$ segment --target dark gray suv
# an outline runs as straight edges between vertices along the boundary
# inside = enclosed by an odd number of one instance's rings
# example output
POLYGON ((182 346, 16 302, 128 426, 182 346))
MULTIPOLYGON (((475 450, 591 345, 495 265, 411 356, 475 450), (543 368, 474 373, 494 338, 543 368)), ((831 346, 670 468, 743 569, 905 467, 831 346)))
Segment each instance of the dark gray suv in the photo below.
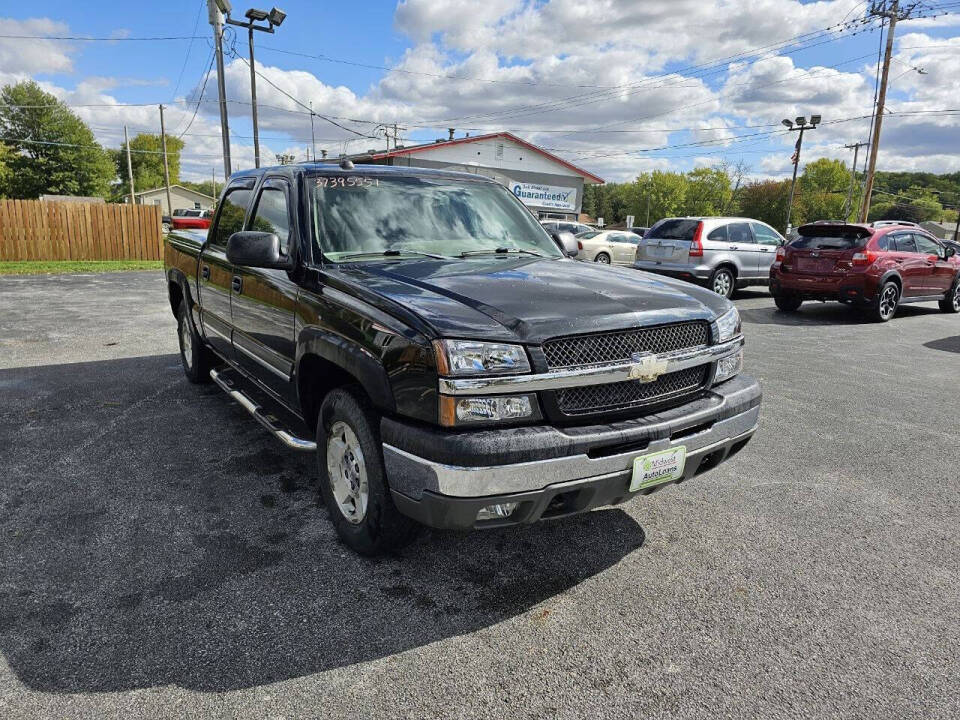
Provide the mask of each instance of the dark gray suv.
POLYGON ((639 269, 679 278, 705 285, 722 296, 729 298, 737 287, 765 284, 769 282, 769 269, 774 260, 777 248, 787 242, 782 235, 765 223, 747 218, 715 217, 664 218, 649 229, 638 246, 635 267, 639 269))

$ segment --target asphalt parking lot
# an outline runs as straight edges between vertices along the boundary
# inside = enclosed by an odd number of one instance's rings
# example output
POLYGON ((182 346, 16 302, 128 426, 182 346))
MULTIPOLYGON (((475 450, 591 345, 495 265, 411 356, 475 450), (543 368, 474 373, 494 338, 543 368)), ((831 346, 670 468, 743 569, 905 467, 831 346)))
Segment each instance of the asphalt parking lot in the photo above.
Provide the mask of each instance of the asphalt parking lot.
POLYGON ((794 317, 776 313, 768 294, 748 290, 738 298, 748 340, 747 371, 760 378, 765 392, 761 430, 743 452, 708 475, 618 508, 528 528, 470 534, 428 533, 397 557, 364 561, 341 547, 316 500, 313 457, 290 454, 217 389, 188 385, 178 363, 175 327, 159 272, 0 279, 0 718, 197 717, 438 717, 957 717, 960 668, 960 444, 958 438, 960 320, 928 304, 906 307, 887 325, 866 324, 842 306, 813 304, 794 317))

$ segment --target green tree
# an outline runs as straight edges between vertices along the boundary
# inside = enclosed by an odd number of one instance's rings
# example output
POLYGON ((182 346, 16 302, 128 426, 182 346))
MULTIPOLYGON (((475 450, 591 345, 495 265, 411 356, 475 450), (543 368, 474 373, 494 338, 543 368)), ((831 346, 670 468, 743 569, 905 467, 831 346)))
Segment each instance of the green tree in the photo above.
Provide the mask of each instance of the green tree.
POLYGON ((825 158, 820 158, 806 165, 802 175, 798 180, 794 210, 791 214, 794 225, 817 220, 842 220, 844 206, 849 184, 850 171, 842 161, 825 158))
POLYGON ((782 231, 784 226, 790 187, 790 180, 781 181, 766 180, 750 182, 742 186, 738 193, 738 199, 739 213, 743 216, 760 220, 782 231))
POLYGON ((644 173, 637 178, 637 186, 638 206, 637 219, 642 218, 646 221, 646 208, 648 200, 650 209, 649 216, 651 225, 662 218, 684 214, 688 182, 685 175, 678 173, 661 171, 657 170, 650 173, 644 173))
POLYGON ((8 194, 8 185, 11 175, 10 163, 11 159, 11 150, 0 141, 0 197, 6 197, 8 194))
POLYGON ((701 167, 686 173, 687 182, 685 200, 685 215, 720 215, 728 204, 731 196, 731 184, 729 175, 721 169, 701 167))
MULTIPOLYGON (((130 140, 131 159, 136 192, 162 187, 165 181, 161 138, 160 134, 140 133, 130 140)), ((167 135, 167 158, 171 185, 179 183, 180 155, 185 142, 178 138, 167 135)), ((129 183, 126 160, 126 144, 124 143, 119 150, 113 151, 116 173, 121 180, 118 194, 122 195, 128 191, 129 183)))
POLYGON ((943 207, 935 194, 925 187, 913 186, 896 196, 884 193, 877 193, 871 205, 868 219, 871 221, 884 219, 895 220, 905 220, 918 223, 928 220, 939 220, 943 214, 943 207))
POLYGON ((7 191, 12 197, 35 198, 42 194, 105 196, 115 175, 115 169, 107 152, 97 143, 91 130, 57 98, 45 92, 32 80, 6 86, 0 92, 0 135, 4 136, 12 151, 8 161, 10 174, 7 191))

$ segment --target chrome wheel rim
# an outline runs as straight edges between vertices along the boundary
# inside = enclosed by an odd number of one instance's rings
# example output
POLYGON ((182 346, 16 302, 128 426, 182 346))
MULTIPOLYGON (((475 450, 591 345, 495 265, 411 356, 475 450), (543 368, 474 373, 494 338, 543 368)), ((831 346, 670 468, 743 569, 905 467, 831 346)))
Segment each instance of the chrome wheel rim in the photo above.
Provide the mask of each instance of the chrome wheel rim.
POLYGON ((880 299, 879 306, 880 315, 884 319, 888 319, 893 316, 897 306, 898 292, 896 286, 892 285, 888 285, 883 291, 880 299))
POLYGON ((354 432, 346 423, 339 421, 333 424, 328 433, 326 458, 329 482, 334 499, 342 515, 352 524, 362 523, 367 510, 369 495, 368 480, 364 457, 358 438, 354 432))
POLYGON ((732 277, 727 271, 722 271, 715 276, 713 284, 713 288, 714 292, 723 296, 728 296, 732 285, 732 277))
POLYGON ((610 264, 610 258, 603 254, 596 256, 596 262, 600 263, 601 264, 610 264))
POLYGON ((188 369, 192 369, 192 336, 188 322, 182 319, 180 332, 183 358, 188 369))

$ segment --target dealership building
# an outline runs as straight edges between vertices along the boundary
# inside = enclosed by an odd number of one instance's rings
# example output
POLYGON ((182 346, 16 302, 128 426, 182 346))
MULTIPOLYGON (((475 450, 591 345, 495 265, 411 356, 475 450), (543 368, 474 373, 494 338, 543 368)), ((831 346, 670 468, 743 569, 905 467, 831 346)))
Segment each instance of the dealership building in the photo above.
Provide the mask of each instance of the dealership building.
POLYGON ((491 178, 507 187, 539 218, 577 219, 581 211, 584 185, 589 184, 604 184, 603 179, 566 161, 559 157, 508 132, 501 132, 456 138, 452 129, 449 138, 423 144, 406 146, 400 145, 394 149, 380 152, 375 151, 349 156, 355 162, 452 170, 483 175, 491 178))

